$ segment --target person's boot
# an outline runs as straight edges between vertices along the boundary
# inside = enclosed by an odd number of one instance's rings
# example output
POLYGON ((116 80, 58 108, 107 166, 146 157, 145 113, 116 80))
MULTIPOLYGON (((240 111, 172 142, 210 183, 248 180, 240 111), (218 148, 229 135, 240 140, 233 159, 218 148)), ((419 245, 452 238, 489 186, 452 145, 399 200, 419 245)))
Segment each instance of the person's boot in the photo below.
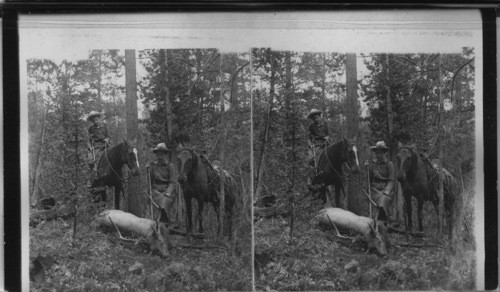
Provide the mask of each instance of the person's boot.
POLYGON ((164 224, 169 225, 170 222, 167 214, 164 209, 161 209, 160 218, 159 222, 164 223, 164 224))

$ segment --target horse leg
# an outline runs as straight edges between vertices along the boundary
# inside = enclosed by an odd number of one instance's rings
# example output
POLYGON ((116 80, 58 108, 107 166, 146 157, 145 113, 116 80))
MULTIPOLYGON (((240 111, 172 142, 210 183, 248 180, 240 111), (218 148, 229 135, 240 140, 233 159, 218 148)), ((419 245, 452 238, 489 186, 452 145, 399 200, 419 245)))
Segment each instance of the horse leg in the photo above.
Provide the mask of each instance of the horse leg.
POLYGON ((226 209, 226 214, 228 225, 228 229, 229 233, 228 236, 230 240, 232 237, 232 219, 234 214, 233 213, 233 208, 232 208, 229 203, 228 206, 226 209))
POLYGON ((319 192, 318 197, 318 198, 322 200, 323 204, 326 204, 327 202, 327 193, 328 191, 327 186, 323 186, 317 191, 319 192))
POLYGON ((341 208, 341 190, 341 185, 337 184, 335 184, 335 207, 340 208, 341 208))
POLYGON ((203 213, 204 203, 202 199, 198 201, 198 215, 199 229, 199 233, 204 233, 203 226, 203 221, 202 223, 203 217, 203 213))
POLYGON ((212 201, 212 205, 215 212, 215 213, 217 220, 217 235, 219 236, 221 232, 221 224, 219 215, 220 207, 220 202, 218 201, 212 201))
POLYGON ((120 209, 120 196, 122 193, 123 189, 121 187, 117 186, 115 186, 114 189, 114 201, 115 209, 118 210, 120 209))
POLYGON ((448 230, 448 236, 451 241, 452 238, 453 227, 454 213, 454 198, 451 193, 445 193, 444 203, 444 207, 447 220, 448 230))
POLYGON ((404 196, 405 202, 407 222, 407 231, 412 231, 412 196, 408 194, 405 194, 404 196))
POLYGON ((190 233, 192 229, 192 207, 191 196, 186 193, 188 192, 184 191, 184 195, 186 207, 186 212, 187 220, 186 225, 187 223, 186 229, 187 233, 190 233))
POLYGON ((423 208, 423 203, 424 203, 423 199, 419 199, 417 203, 417 212, 419 228, 417 229, 421 232, 423 232, 423 216, 422 212, 423 208))
POLYGON ((434 201, 433 202, 433 203, 437 218, 437 228, 438 228, 437 232, 440 233, 442 232, 442 224, 440 215, 439 202, 438 200, 434 201))

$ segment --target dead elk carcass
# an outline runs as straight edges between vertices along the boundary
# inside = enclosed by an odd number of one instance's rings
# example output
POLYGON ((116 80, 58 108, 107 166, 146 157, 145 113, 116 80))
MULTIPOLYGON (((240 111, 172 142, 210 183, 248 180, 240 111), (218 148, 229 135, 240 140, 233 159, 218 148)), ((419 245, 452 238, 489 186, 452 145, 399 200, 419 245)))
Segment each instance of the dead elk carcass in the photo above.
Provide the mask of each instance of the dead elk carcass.
POLYGON ((120 210, 105 210, 98 215, 96 222, 101 226, 105 226, 114 229, 116 227, 121 232, 132 234, 136 234, 144 238, 144 242, 148 245, 150 250, 158 254, 163 257, 169 257, 169 251, 167 250, 173 246, 169 239, 168 232, 164 226, 152 220, 138 217, 130 213, 124 212, 120 210))
POLYGON ((369 249, 374 249, 380 256, 387 256, 387 247, 389 244, 385 229, 382 224, 373 219, 366 217, 357 215, 349 211, 338 208, 325 208, 320 211, 318 215, 314 219, 318 225, 341 230, 351 230, 361 235, 364 241, 366 242, 369 249))

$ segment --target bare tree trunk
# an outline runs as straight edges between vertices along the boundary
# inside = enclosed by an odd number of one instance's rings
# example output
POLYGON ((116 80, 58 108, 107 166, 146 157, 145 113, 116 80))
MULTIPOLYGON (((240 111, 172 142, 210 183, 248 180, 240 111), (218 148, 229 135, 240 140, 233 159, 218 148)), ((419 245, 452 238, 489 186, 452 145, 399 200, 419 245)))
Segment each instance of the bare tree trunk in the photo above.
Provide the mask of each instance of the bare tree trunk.
POLYGON ((225 199, 225 173, 224 169, 225 159, 226 130, 225 108, 224 87, 223 57, 223 54, 221 52, 220 61, 220 97, 221 109, 220 130, 221 136, 220 153, 219 157, 220 161, 220 195, 219 220, 220 224, 218 228, 218 235, 223 237, 224 235, 223 229, 224 231, 225 199))
MULTIPOLYGON (((388 52, 386 55, 386 86, 387 96, 386 94, 387 113, 388 144, 390 148, 390 161, 396 166, 397 144, 394 138, 394 116, 391 92, 390 81, 390 58, 388 52)), ((402 200, 402 196, 400 194, 399 185, 396 180, 394 183, 394 190, 392 202, 389 207, 390 209, 390 215, 399 218, 404 214, 402 209, 403 205, 400 201, 402 200)))
POLYGON ((388 142, 390 149, 390 160, 393 161, 396 155, 393 135, 394 131, 393 114, 392 102, 390 82, 390 63, 389 54, 386 54, 386 89, 387 95, 386 93, 387 113, 386 111, 387 119, 388 138, 388 142))
MULTIPOLYGON (((442 65, 442 56, 443 55, 439 54, 439 66, 438 70, 439 74, 438 76, 439 80, 439 100, 438 123, 438 146, 439 154, 438 170, 440 174, 442 174, 443 150, 443 129, 442 131, 443 125, 443 107, 442 84, 442 73, 441 69, 442 65)), ((444 213, 443 214, 444 206, 443 183, 443 176, 438 174, 439 182, 439 188, 438 192, 439 204, 438 232, 442 234, 442 226, 443 220, 442 220, 444 213)))
MULTIPOLYGON (((126 110, 127 132, 127 140, 132 141, 138 139, 138 120, 137 97, 136 65, 135 50, 125 50, 126 92, 126 110)), ((140 193, 140 176, 131 176, 128 183, 127 192, 128 194, 127 199, 128 211, 133 214, 139 217, 143 217, 142 210, 143 209, 140 193)))
POLYGON ((42 166, 43 156, 43 149, 45 137, 46 127, 46 117, 48 113, 48 109, 46 109, 43 116, 42 123, 42 128, 39 142, 40 146, 37 152, 37 156, 35 169, 35 174, 33 180, 32 189, 30 193, 31 195, 31 199, 30 201, 32 205, 37 204, 40 198, 40 179, 42 166))
MULTIPOLYGON (((346 99, 345 103, 346 111, 346 131, 349 138, 357 137, 359 123, 357 95, 357 66, 356 53, 348 53, 346 57, 346 99)), ((347 184, 346 193, 342 199, 343 204, 345 209, 347 209, 357 214, 362 214, 364 208, 365 210, 367 205, 366 199, 362 197, 361 184, 356 176, 350 175, 347 179, 347 184)))
POLYGON ((270 86, 269 107, 264 133, 262 139, 262 146, 259 159, 258 161, 259 163, 257 167, 257 176, 256 180, 257 182, 256 191, 254 199, 256 201, 262 196, 264 168, 265 169, 264 163, 266 154, 268 138, 270 124, 271 122, 270 118, 274 105, 275 81, 275 67, 274 54, 271 50, 270 54, 271 60, 271 73, 270 86))
MULTIPOLYGON (((173 131, 173 118, 171 97, 170 90, 169 77, 168 56, 168 52, 166 49, 162 49, 159 51, 160 57, 160 64, 161 68, 160 74, 162 74, 162 94, 164 95, 166 124, 165 129, 166 137, 164 137, 168 146, 168 148, 173 149, 169 154, 169 161, 174 165, 174 169, 177 170, 177 162, 175 150, 175 145, 173 145, 173 139, 172 135, 173 131)), ((184 219, 183 214, 184 209, 182 189, 176 184, 176 188, 177 192, 175 193, 177 197, 175 201, 175 205, 173 209, 173 214, 167 214, 172 217, 170 218, 176 222, 180 222, 184 219)), ((177 171, 174 175, 174 179, 177 183, 177 171)))
POLYGON ((326 100, 326 73, 327 69, 326 62, 326 53, 321 53, 322 67, 321 82, 322 80, 322 96, 323 100, 326 100))
MULTIPOLYGON (((162 63, 161 62, 162 69, 163 81, 163 86, 162 90, 164 95, 165 101, 166 128, 166 142, 171 144, 172 140, 173 119, 172 112, 172 106, 171 101, 169 84, 168 79, 169 79, 168 56, 166 49, 161 49, 160 52, 162 63)), ((171 152, 170 161, 173 161, 173 152, 171 152)), ((169 145, 171 149, 173 145, 169 145)))

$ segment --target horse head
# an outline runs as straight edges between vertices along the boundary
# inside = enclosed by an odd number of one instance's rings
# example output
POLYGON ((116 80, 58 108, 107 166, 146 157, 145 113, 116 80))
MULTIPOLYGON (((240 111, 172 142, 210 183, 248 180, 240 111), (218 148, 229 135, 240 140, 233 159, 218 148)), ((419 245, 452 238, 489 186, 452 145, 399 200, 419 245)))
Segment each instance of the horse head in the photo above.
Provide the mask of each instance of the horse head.
POLYGON ((355 174, 359 172, 359 162, 356 144, 355 145, 356 139, 356 138, 350 140, 346 138, 344 138, 344 145, 345 145, 343 153, 343 161, 345 161, 350 171, 351 172, 355 174))
POLYGON ((194 162, 195 158, 195 154, 192 150, 185 148, 181 150, 180 151, 177 157, 178 163, 178 181, 182 184, 186 183, 188 175, 193 167, 194 162))
POLYGON ((124 156, 123 158, 122 156, 122 161, 127 164, 128 168, 131 170, 131 174, 135 176, 139 174, 139 169, 138 152, 135 145, 136 144, 136 140, 135 138, 132 142, 126 141, 128 140, 123 139, 123 143, 125 147, 124 156))
POLYGON ((402 182, 403 181, 405 180, 408 173, 412 164, 413 150, 412 146, 402 146, 400 143, 398 146, 399 150, 397 156, 397 167, 396 165, 398 176, 398 180, 402 182))

